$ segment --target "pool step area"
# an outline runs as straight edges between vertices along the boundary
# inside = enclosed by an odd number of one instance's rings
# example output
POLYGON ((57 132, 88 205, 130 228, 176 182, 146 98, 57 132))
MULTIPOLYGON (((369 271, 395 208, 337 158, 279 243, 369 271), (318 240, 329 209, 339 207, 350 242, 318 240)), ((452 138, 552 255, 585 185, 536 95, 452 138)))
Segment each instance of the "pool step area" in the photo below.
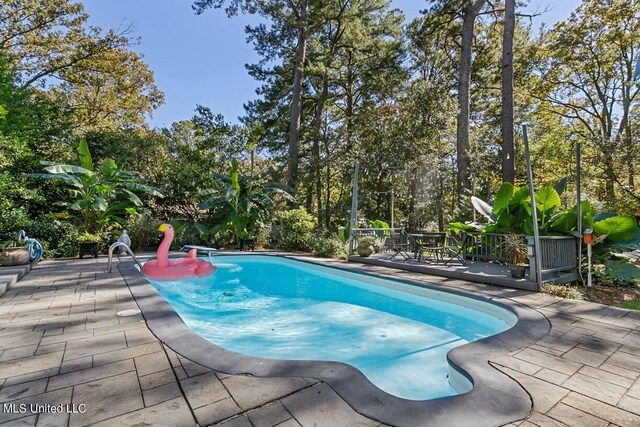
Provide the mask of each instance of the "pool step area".
POLYGON ((0 297, 12 286, 16 283, 23 277, 31 270, 31 263, 26 265, 6 267, 0 267, 0 297))
POLYGON ((467 262, 467 265, 458 265, 428 264, 412 260, 402 261, 396 259, 390 260, 388 254, 379 254, 380 256, 377 254, 369 257, 349 256, 348 261, 385 267, 426 274, 499 286, 536 292, 537 288, 535 282, 525 279, 515 279, 511 278, 507 267, 495 264, 472 262, 467 262))

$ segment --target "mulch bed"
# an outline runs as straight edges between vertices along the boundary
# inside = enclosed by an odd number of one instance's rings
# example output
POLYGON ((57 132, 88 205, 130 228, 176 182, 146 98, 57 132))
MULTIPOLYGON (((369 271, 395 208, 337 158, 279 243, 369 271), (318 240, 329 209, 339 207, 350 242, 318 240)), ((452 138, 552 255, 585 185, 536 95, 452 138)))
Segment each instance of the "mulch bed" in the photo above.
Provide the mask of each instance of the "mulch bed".
POLYGON ((586 300, 607 305, 611 305, 613 306, 626 301, 640 300, 640 287, 636 286, 624 287, 617 287, 595 286, 589 287, 582 285, 576 287, 584 296, 586 300))

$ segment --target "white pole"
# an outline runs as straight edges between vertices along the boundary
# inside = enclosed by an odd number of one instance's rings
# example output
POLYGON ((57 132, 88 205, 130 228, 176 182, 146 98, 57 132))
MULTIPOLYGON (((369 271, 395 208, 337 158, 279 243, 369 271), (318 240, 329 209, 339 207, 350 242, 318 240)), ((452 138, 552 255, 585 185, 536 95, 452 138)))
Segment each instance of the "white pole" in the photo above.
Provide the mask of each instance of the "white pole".
POLYGON ((531 201, 532 217, 534 236, 535 265, 536 269, 535 273, 536 285, 536 289, 539 293, 541 289, 542 283, 542 259, 540 247, 540 239, 537 218, 537 212, 533 182, 533 178, 528 140, 527 127, 526 125, 522 125, 525 153, 526 164, 527 168, 529 189, 531 201))
POLYGON ((592 280, 591 261, 591 244, 587 244, 587 248, 588 266, 588 278, 587 283, 588 287, 592 287, 592 280))
POLYGON ((352 198, 351 215, 350 219, 349 242, 349 249, 348 256, 352 255, 353 251, 353 241, 352 237, 353 235, 353 231, 356 225, 357 217, 357 210, 358 188, 358 184, 359 164, 356 162, 355 167, 353 185, 352 198))

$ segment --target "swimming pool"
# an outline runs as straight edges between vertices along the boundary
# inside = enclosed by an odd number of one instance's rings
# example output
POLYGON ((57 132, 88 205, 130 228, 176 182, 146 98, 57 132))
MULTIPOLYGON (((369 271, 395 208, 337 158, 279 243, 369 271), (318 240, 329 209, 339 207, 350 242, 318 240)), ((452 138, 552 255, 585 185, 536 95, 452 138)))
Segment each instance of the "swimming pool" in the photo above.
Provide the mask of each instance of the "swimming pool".
POLYGON ((218 271, 210 278, 175 282, 150 282, 180 316, 186 325, 197 334, 220 347, 242 354, 273 359, 338 361, 356 367, 377 387, 392 395, 411 400, 426 400, 450 396, 469 391, 473 385, 448 364, 447 354, 451 349, 508 330, 518 319, 511 311, 494 304, 448 293, 289 259, 256 255, 213 257, 218 271))

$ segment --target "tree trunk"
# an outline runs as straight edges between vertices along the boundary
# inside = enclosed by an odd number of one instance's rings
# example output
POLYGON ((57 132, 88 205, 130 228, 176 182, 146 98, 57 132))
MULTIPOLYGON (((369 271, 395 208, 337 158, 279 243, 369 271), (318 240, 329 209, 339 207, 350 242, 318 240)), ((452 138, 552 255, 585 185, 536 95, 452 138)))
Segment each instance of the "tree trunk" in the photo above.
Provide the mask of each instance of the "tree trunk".
POLYGON ((628 182, 629 188, 633 191, 635 188, 635 168, 637 152, 634 146, 631 125, 627 124, 625 128, 625 140, 626 144, 627 156, 628 182))
POLYGON ((470 93, 471 71, 473 41, 475 20, 480 10, 484 5, 487 0, 467 0, 463 12, 463 20, 461 32, 461 52, 459 66, 458 102, 459 112, 457 123, 457 165, 458 167, 456 180, 457 184, 458 205, 461 204, 462 196, 466 194, 469 187, 469 137, 470 115, 470 93))
POLYGON ((514 96, 513 73, 513 44, 515 24, 515 0, 505 0, 505 10, 502 59, 502 165, 502 173, 504 182, 514 183, 515 175, 515 155, 514 132, 514 96))
POLYGON ((604 161, 605 189, 605 199, 608 204, 608 208, 610 209, 615 200, 615 178, 614 161, 611 153, 605 152, 604 157, 604 161))
POLYGON ((312 147, 312 178, 310 188, 315 186, 317 209, 318 224, 322 224, 322 184, 321 175, 322 171, 320 155, 320 145, 322 121, 322 117, 324 110, 324 106, 328 97, 329 76, 326 71, 323 76, 322 90, 318 98, 314 120, 314 137, 312 147))
POLYGON ((300 5, 298 37, 297 41, 295 70, 292 94, 291 109, 290 135, 289 138, 287 184, 295 189, 297 187, 298 177, 299 153, 302 100, 302 85, 304 77, 304 65, 306 54, 307 32, 307 13, 308 7, 307 0, 301 0, 300 5))
POLYGON ((417 178, 418 174, 418 170, 414 167, 411 171, 411 177, 409 185, 409 218, 408 224, 409 230, 416 230, 417 220, 416 222, 417 215, 416 211, 417 205, 417 200, 418 180, 417 178))
POLYGON ((437 178, 438 182, 438 199, 436 202, 437 215, 438 223, 438 230, 441 232, 445 230, 444 215, 444 203, 445 197, 444 179, 444 175, 439 173, 437 178))
MULTIPOLYGON (((332 189, 331 182, 331 168, 330 163, 331 162, 327 161, 326 168, 326 185, 325 214, 325 225, 327 229, 329 229, 331 220, 331 187, 332 189)), ((329 158, 329 151, 327 148, 326 153, 327 158, 329 158)))

